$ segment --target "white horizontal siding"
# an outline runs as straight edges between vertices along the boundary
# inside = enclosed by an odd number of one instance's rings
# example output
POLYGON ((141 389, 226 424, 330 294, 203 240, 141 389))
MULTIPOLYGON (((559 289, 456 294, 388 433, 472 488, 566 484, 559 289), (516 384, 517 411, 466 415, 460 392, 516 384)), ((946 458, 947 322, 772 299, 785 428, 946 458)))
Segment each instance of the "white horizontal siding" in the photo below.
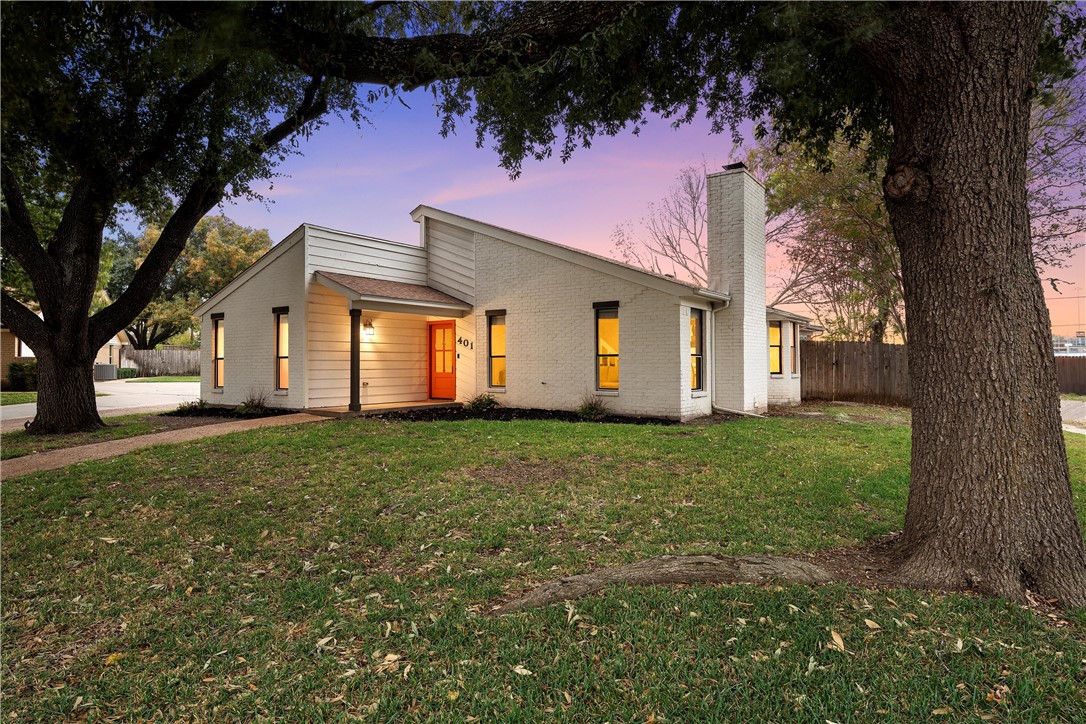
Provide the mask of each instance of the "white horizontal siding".
MULTIPOLYGON (((364 311, 361 318, 373 320, 375 333, 372 337, 362 336, 360 359, 362 405, 425 400, 427 396, 427 320, 423 316, 364 311)), ((310 283, 308 297, 308 407, 344 406, 350 403, 350 316, 345 298, 317 283, 310 283)))
POLYGON ((415 284, 427 284, 427 256, 425 250, 419 247, 326 229, 320 227, 306 226, 306 271, 307 279, 314 271, 326 271, 415 284))
POLYGON ((475 249, 474 232, 444 222, 428 219, 426 223, 429 260, 427 283, 434 288, 473 304, 475 299, 475 249))

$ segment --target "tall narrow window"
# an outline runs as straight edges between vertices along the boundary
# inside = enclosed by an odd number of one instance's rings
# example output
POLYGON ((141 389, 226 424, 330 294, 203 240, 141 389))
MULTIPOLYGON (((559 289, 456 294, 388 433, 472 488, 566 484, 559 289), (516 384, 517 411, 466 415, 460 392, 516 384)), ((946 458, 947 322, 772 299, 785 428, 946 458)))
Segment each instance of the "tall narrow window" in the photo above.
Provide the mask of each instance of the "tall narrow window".
POLYGON ((289 308, 274 308, 275 323, 275 390, 289 390, 289 308))
POLYGON ((617 303, 608 303, 607 306, 596 304, 597 378, 597 389, 604 390, 619 390, 619 324, 617 303))
POLYGON ((704 390, 703 355, 703 341, 704 311, 699 309, 691 309, 690 322, 690 352, 691 374, 691 389, 695 391, 704 390))
POLYGON ((487 313, 488 325, 489 386, 495 388, 504 388, 506 384, 506 316, 503 309, 501 312, 487 313))
POLYGON ((220 389, 224 387, 225 368, 224 345, 225 340, 224 329, 224 318, 222 314, 212 316, 213 324, 212 336, 213 388, 220 389))
POLYGON ((799 371, 798 365, 799 343, 798 323, 792 322, 790 326, 791 328, 791 373, 796 375, 799 371))
POLYGON ((781 374, 782 370, 782 364, 781 335, 782 331, 781 322, 776 321, 769 324, 769 370, 771 374, 781 374))

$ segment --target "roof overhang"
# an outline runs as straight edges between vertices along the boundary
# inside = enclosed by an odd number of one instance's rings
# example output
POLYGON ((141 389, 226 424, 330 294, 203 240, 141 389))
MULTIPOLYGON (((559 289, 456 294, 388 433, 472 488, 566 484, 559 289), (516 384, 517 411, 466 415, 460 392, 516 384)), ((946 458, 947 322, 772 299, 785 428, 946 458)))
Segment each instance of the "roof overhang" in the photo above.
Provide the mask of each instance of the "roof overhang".
POLYGON ((443 301, 432 301, 408 298, 404 296, 399 297, 368 294, 356 290, 319 272, 315 276, 315 280, 322 285, 343 296, 347 299, 349 309, 451 317, 460 318, 465 316, 473 309, 472 305, 450 298, 443 301))

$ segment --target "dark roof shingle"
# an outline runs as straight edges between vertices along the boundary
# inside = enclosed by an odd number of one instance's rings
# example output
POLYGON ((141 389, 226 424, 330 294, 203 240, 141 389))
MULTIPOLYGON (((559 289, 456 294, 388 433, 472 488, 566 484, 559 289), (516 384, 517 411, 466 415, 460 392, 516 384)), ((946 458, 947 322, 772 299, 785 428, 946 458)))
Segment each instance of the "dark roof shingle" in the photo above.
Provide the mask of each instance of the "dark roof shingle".
POLYGON ((322 271, 315 273, 364 296, 462 306, 465 302, 428 286, 322 271))

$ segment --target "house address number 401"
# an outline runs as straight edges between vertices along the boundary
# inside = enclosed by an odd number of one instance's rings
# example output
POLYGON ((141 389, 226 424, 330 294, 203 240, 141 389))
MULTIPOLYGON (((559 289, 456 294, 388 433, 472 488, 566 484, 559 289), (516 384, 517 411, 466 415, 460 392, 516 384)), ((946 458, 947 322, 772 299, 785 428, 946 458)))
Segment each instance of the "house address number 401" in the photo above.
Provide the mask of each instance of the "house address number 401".
POLYGON ((458 337, 457 342, 459 345, 463 346, 468 349, 473 349, 474 345, 472 341, 465 338, 461 336, 462 337, 458 337))

